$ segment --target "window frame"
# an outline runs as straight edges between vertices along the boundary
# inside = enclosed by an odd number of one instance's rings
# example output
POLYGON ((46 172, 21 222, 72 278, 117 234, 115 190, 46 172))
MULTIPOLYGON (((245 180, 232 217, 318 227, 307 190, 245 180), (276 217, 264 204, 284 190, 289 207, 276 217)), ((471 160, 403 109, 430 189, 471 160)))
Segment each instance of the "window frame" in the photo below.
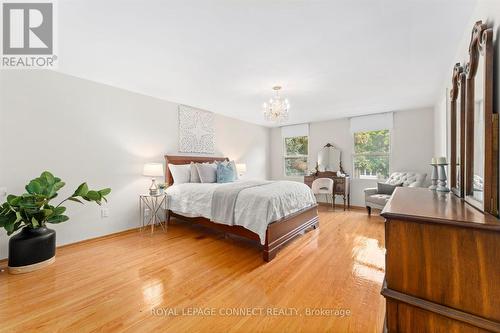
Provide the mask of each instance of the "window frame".
POLYGON ((389 128, 384 128, 380 129, 368 130, 353 132, 352 135, 352 147, 353 151, 352 158, 352 165, 353 177, 354 179, 369 180, 385 180, 389 178, 391 172, 392 154, 392 150, 393 136, 392 138, 393 131, 389 128), (357 133, 375 132, 373 131, 388 131, 389 143, 389 147, 388 152, 380 152, 360 153, 356 153, 356 146, 355 137, 357 133), (355 162, 357 156, 365 156, 372 157, 383 156, 387 156, 388 160, 388 172, 387 177, 383 178, 379 178, 376 176, 370 177, 368 176, 356 175, 356 171, 355 162))
POLYGON ((282 145, 283 151, 282 155, 283 169, 283 173, 284 177, 289 178, 294 178, 303 177, 307 175, 307 171, 309 168, 309 135, 297 135, 293 136, 290 136, 282 137, 282 145), (286 140, 286 139, 291 138, 295 138, 297 137, 306 137, 307 139, 307 154, 303 155, 287 155, 286 140), (287 175, 286 164, 286 159, 290 159, 292 158, 305 158, 306 160, 307 168, 304 173, 303 175, 287 175))

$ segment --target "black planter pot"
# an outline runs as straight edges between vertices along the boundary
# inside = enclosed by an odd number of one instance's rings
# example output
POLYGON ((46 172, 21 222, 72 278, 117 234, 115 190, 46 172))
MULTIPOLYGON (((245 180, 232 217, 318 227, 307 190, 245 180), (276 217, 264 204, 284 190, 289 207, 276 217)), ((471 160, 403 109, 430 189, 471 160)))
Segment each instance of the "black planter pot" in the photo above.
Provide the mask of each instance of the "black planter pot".
POLYGON ((21 231, 10 238, 9 243, 9 256, 8 261, 9 271, 12 273, 20 273, 27 272, 44 267, 52 263, 55 259, 56 239, 56 232, 53 230, 46 227, 34 228, 25 227, 21 231))

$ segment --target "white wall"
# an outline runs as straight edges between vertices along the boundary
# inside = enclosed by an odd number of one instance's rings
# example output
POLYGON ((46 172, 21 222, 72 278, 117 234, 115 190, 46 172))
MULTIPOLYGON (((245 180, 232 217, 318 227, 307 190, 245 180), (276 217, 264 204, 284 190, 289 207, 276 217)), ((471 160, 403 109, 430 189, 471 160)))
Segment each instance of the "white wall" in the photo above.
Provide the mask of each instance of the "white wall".
MULTIPOLYGON (((394 127, 391 133, 391 150, 390 171, 407 170, 429 173, 429 163, 433 155, 434 145, 434 110, 430 108, 405 111, 394 112, 394 127)), ((353 174, 352 157, 354 144, 352 134, 350 130, 350 122, 348 118, 327 121, 310 123, 309 130, 309 168, 314 170, 319 150, 327 143, 332 143, 342 151, 342 161, 343 169, 349 174, 353 174)), ((271 179, 286 179, 303 181, 302 177, 298 178, 290 178, 284 177, 283 166, 283 146, 280 128, 273 128, 271 134, 271 179)), ((364 188, 376 186, 377 180, 352 179, 351 196, 351 205, 364 206, 364 188)), ((341 202, 339 197, 336 202, 341 202)))
POLYGON ((438 102, 434 108, 434 135, 435 139, 434 146, 434 156, 445 156, 450 157, 449 152, 449 148, 448 141, 450 136, 450 132, 448 128, 448 123, 450 115, 448 108, 449 103, 448 90, 445 88, 445 92, 438 102))
MULTIPOLYGON (((57 230, 57 243, 60 245, 124 230, 138 226, 138 194, 146 192, 151 180, 141 175, 143 163, 153 161, 162 162, 164 154, 178 154, 178 121, 177 104, 50 71, 0 71, 0 187, 6 186, 9 193, 22 193, 26 182, 48 169, 68 183, 59 196, 69 195, 83 180, 95 188, 111 187, 113 191, 109 198, 109 218, 100 218, 100 208, 94 205, 81 206, 71 203, 67 204, 70 221, 53 227, 57 230)), ((216 114, 216 143, 217 155, 225 156, 247 164, 247 178, 267 178, 269 171, 269 129, 216 114)), ((0 233, 0 258, 6 258, 8 239, 3 229, 0 233)))
MULTIPOLYGON (((496 0, 479 0, 468 25, 464 27, 463 36, 461 42, 457 46, 457 52, 455 58, 449 63, 448 74, 443 80, 443 84, 434 108, 435 112, 436 125, 435 138, 435 155, 449 154, 449 131, 447 131, 447 124, 449 123, 448 100, 443 97, 447 95, 447 90, 450 88, 453 68, 456 62, 463 64, 468 63, 468 50, 472 29, 475 22, 481 20, 493 28, 494 36, 495 80, 500 79, 500 44, 499 40, 500 22, 500 1, 496 0)), ((498 82, 495 88, 495 106, 496 110, 500 110, 500 99, 498 96, 498 82)))

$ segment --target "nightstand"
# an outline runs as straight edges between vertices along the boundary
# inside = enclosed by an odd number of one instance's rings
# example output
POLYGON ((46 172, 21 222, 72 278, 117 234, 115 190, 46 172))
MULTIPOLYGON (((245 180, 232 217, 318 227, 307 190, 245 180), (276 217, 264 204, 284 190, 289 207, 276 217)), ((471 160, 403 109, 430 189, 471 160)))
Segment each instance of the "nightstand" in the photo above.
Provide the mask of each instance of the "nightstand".
POLYGON ((167 210, 168 196, 164 193, 158 195, 154 195, 144 194, 139 196, 140 222, 141 227, 141 231, 146 227, 150 226, 151 230, 151 235, 154 231, 155 225, 159 224, 165 232, 167 229, 167 216, 168 212, 167 210), (163 209, 165 214, 165 218, 163 221, 162 210, 163 209), (149 211, 149 214, 146 213, 149 211))

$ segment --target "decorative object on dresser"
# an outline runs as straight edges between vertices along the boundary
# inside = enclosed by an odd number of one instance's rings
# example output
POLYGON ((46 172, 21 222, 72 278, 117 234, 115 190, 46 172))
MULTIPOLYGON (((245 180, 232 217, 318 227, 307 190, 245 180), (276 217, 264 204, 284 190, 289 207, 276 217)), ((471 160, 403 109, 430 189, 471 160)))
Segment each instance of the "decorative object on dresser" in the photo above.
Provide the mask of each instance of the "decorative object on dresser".
POLYGON ((178 115, 179 119, 179 151, 186 153, 198 153, 213 154, 215 151, 215 140, 214 117, 214 113, 183 105, 179 105, 178 115))
MULTIPOLYGON (((415 172, 394 172, 385 182, 385 184, 397 185, 401 184, 402 187, 422 187, 425 181, 427 175, 415 172)), ((383 209, 388 201, 392 195, 385 193, 379 193, 378 188, 364 188, 365 200, 365 205, 367 209, 369 215, 371 215, 372 208, 379 209, 383 209)))
POLYGON ((472 205, 482 211, 498 216, 498 202, 499 198, 498 181, 498 156, 499 152, 498 141, 498 114, 494 107, 494 66, 493 61, 494 57, 493 30, 479 20, 473 28, 469 49, 469 62, 465 68, 466 78, 466 103, 465 172, 465 200, 472 205))
POLYGON ((7 196, 7 201, 0 206, 0 227, 4 227, 9 236, 18 230, 23 229, 9 240, 9 255, 8 262, 9 272, 13 274, 24 273, 36 270, 49 265, 55 261, 56 240, 56 232, 46 227, 46 224, 57 224, 69 220, 68 216, 64 215, 66 208, 61 205, 67 201, 75 201, 83 204, 83 200, 101 205, 102 201, 107 201, 106 197, 112 190, 108 188, 97 191, 89 189, 86 183, 82 183, 73 194, 63 200, 56 206, 51 205, 50 201, 57 197, 59 190, 66 185, 60 178, 53 176, 49 171, 44 171, 39 177, 32 180, 25 186, 27 192, 19 196, 11 194, 7 196))
POLYGON ((447 186, 447 179, 445 166, 449 165, 448 164, 446 160, 446 157, 440 157, 436 159, 436 163, 438 171, 438 182, 437 184, 436 191, 441 192, 449 192, 450 190, 447 186))
MULTIPOLYGON (((317 206, 315 202, 313 204, 277 220, 269 222, 265 231, 265 241, 263 245, 263 259, 267 262, 273 259, 280 248, 302 233, 311 228, 316 229, 319 225, 317 206)), ((195 217, 191 217, 185 216, 178 212, 171 211, 172 202, 169 197, 169 210, 167 223, 170 218, 174 217, 191 222, 203 225, 220 231, 237 235, 246 238, 262 242, 261 237, 256 233, 240 225, 230 225, 213 222, 209 219, 201 216, 195 217)), ((208 163, 229 161, 228 158, 188 156, 175 156, 165 155, 167 166, 174 165, 188 165, 192 162, 197 163, 208 163)), ((166 183, 172 185, 173 181, 169 166, 166 169, 166 183)), ((177 186, 173 186, 168 190, 173 190, 177 186)), ((240 185, 239 181, 234 185, 240 185)))
POLYGON ((438 181, 438 167, 437 163, 436 158, 433 157, 431 161, 430 166, 432 167, 431 176, 431 184, 429 187, 430 190, 435 191, 437 187, 438 181))
POLYGON ((149 194, 152 195, 157 195, 159 194, 159 190, 155 177, 161 177, 164 175, 163 166, 161 163, 146 163, 148 164, 144 164, 143 171, 143 175, 146 176, 151 177, 152 181, 151 185, 149 189, 149 194))
POLYGON ((491 215, 482 213, 451 193, 440 193, 418 188, 397 188, 381 215, 385 218, 386 274, 382 294, 386 299, 386 332, 500 332, 500 285, 498 281, 500 274, 500 221, 491 215))

